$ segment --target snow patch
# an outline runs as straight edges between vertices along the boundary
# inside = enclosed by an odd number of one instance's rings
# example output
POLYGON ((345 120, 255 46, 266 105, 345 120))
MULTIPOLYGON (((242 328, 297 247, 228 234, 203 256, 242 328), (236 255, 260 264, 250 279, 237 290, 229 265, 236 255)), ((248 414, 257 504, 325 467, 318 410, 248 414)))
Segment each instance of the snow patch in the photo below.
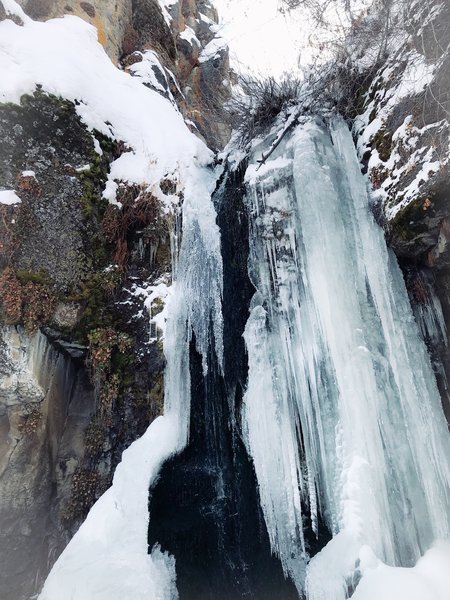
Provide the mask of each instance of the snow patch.
POLYGON ((22 202, 14 190, 5 190, 1 191, 0 189, 0 204, 5 205, 16 205, 21 203, 22 202))
POLYGON ((97 502, 91 510, 87 518, 54 566, 45 584, 38 600, 54 600, 63 597, 79 600, 95 599, 103 600, 175 600, 178 596, 175 584, 175 560, 156 547, 147 555, 148 491, 162 464, 177 446, 179 432, 176 419, 172 416, 164 416, 156 419, 150 426, 145 434, 125 451, 115 473, 112 486, 97 502))
POLYGON ((450 596, 450 542, 441 541, 434 544, 417 563, 415 567, 411 568, 391 567, 379 561, 367 547, 362 549, 360 555, 360 569, 362 573, 362 578, 351 599, 356 600, 448 600, 450 596))
POLYGON ((180 38, 185 40, 186 41, 191 45, 196 44, 200 49, 201 45, 199 41, 191 27, 187 26, 186 26, 185 30, 182 31, 179 35, 180 38))
POLYGON ((144 85, 142 80, 118 69, 113 65, 97 40, 97 32, 94 27, 73 15, 40 23, 28 19, 22 28, 9 20, 0 23, 0 70, 3 74, 0 83, 0 101, 19 103, 22 94, 32 94, 38 84, 45 91, 75 102, 77 112, 89 129, 96 129, 104 134, 124 143, 132 150, 113 163, 105 195, 110 201, 114 201, 116 192, 115 179, 140 184, 155 184, 168 172, 179 172, 181 181, 193 162, 200 166, 207 164, 212 158, 212 154, 206 147, 188 128, 169 100, 144 85))
POLYGON ((200 63, 206 62, 220 56, 220 53, 227 49, 227 42, 221 37, 217 36, 210 41, 204 48, 200 54, 199 59, 200 63))
POLYGON ((14 15, 20 18, 23 23, 31 22, 30 16, 29 18, 24 11, 20 6, 15 0, 0 0, 7 14, 14 15))
POLYGON ((288 167, 292 165, 292 159, 288 158, 284 156, 280 156, 274 159, 265 161, 264 163, 256 164, 251 164, 247 169, 245 176, 245 182, 250 184, 254 184, 257 180, 265 177, 270 171, 274 171, 288 167))

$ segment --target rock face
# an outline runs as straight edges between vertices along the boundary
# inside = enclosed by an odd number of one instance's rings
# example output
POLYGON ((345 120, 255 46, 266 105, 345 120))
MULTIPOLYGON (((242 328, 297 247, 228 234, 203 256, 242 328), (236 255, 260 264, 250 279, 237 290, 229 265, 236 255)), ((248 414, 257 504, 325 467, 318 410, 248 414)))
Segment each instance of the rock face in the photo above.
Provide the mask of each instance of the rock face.
POLYGON ((133 0, 133 20, 126 34, 123 48, 124 54, 123 59, 125 65, 141 60, 146 50, 152 50, 158 55, 160 63, 153 66, 156 77, 168 87, 184 116, 194 124, 194 129, 212 149, 222 148, 228 141, 231 131, 227 116, 224 110, 224 103, 230 98, 230 72, 228 50, 224 41, 217 37, 218 28, 218 17, 217 12, 208 0, 181 0, 172 4, 162 14, 158 2, 146 0, 133 0))
POLYGON ((0 355, 0 413, 1 431, 0 486, 0 559, 3 566, 0 578, 0 589, 4 600, 27 598, 39 588, 39 582, 66 544, 70 536, 70 527, 66 520, 66 504, 72 493, 71 481, 85 451, 84 435, 94 409, 93 390, 81 361, 73 359, 68 352, 58 352, 42 333, 38 333, 30 338, 19 328, 4 328, 1 332, 0 355))
MULTIPOLYGON (((123 145, 83 126, 73 104, 37 89, 34 95, 22 97, 20 105, 0 104, 0 189, 15 190, 22 203, 0 206, 0 509, 0 597, 4 600, 27 600, 38 592, 49 570, 97 498, 107 489, 123 450, 141 434, 162 409, 164 359, 160 340, 142 303, 154 283, 169 282, 171 220, 151 195, 142 199, 140 187, 120 183, 118 196, 121 212, 101 198, 111 163, 126 150, 123 145), (143 213, 133 208, 138 197, 143 213)), ((230 133, 222 106, 229 96, 228 51, 216 40, 217 14, 207 0, 174 2, 169 9, 156 0, 91 0, 19 0, 19 4, 34 21, 69 15, 83 18, 97 28, 98 38, 112 60, 177 105, 195 132, 213 148, 223 147, 230 133)), ((162 194, 176 195, 174 183, 169 180, 160 183, 162 194)), ((19 25, 21 19, 7 12, 0 1, 0 21, 10 17, 19 25)), ((152 305, 153 316, 162 307, 152 305)))
POLYGON ((126 68, 143 60, 146 52, 151 51, 156 54, 152 67, 156 78, 177 103, 184 116, 191 121, 196 131, 212 149, 222 148, 228 140, 231 132, 224 106, 230 95, 230 71, 227 46, 217 35, 219 29, 217 12, 208 0, 180 0, 166 7, 157 0, 97 0, 90 2, 75 0, 20 0, 19 3, 33 19, 44 20, 65 15, 75 15, 89 22, 97 28, 98 38, 114 63, 122 63, 126 68))
POLYGON ((12 255, 17 269, 29 272, 47 272, 59 289, 67 290, 86 275, 92 264, 93 245, 89 242, 94 232, 83 211, 88 211, 87 197, 84 208, 81 200, 87 192, 86 179, 77 169, 94 167, 93 162, 97 160, 93 139, 81 124, 72 105, 39 93, 34 96, 23 100, 22 105, 16 107, 0 105, 0 134, 3 141, 1 153, 0 176, 2 186, 6 189, 16 189, 22 201, 20 208, 9 210, 5 207, 1 207, 4 213, 14 215, 14 223, 3 220, 0 231, 4 244, 0 265, 4 267, 12 255))
POLYGON ((407 21, 407 34, 405 43, 386 59, 376 71, 364 96, 363 114, 356 119, 360 155, 367 168, 375 193, 379 200, 379 216, 389 243, 396 254, 404 271, 412 303, 417 313, 442 322, 444 327, 436 326, 435 335, 429 331, 425 336, 433 358, 446 412, 450 419, 450 355, 449 351, 450 311, 450 164, 448 152, 450 137, 450 56, 448 44, 450 37, 450 4, 431 3, 426 6, 413 2, 407 21))
MULTIPOLYGON (((0 188, 17 190, 22 202, 16 206, 0 205, 0 323, 0 417, 2 433, 0 451, 0 559, 4 567, 0 576, 0 596, 6 600, 27 600, 38 591, 47 573, 99 495, 110 485, 113 472, 125 448, 141 434, 162 408, 163 354, 156 336, 149 342, 149 316, 142 308, 142 300, 129 292, 139 285, 149 285, 169 270, 170 256, 166 217, 152 212, 148 227, 138 221, 125 230, 127 270, 113 267, 119 241, 106 233, 112 215, 101 195, 110 162, 121 153, 117 143, 98 135, 97 143, 103 147, 102 156, 95 151, 93 135, 82 124, 72 103, 38 92, 34 96, 22 98, 21 105, 0 105, 0 129, 3 142, 0 157, 0 188)), ((122 199, 134 198, 139 191, 122 185, 122 199)))

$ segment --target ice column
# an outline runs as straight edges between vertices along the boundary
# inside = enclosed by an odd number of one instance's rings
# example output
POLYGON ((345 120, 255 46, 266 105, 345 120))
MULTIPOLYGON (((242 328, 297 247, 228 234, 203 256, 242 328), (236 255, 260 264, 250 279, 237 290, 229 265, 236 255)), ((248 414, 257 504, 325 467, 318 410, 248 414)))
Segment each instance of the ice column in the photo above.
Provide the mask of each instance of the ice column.
POLYGON ((412 566, 436 539, 449 537, 450 442, 448 432, 428 354, 412 314, 401 272, 369 210, 368 197, 350 134, 343 121, 336 119, 328 125, 313 120, 297 128, 289 140, 283 141, 263 167, 247 171, 248 201, 252 217, 252 255, 250 272, 257 289, 245 335, 249 354, 249 381, 243 409, 246 441, 255 463, 264 514, 273 548, 299 587, 303 589, 308 550, 303 533, 307 515, 315 532, 320 514, 335 538, 310 563, 305 577, 310 600, 344 600, 347 583, 356 585, 359 550, 366 545, 383 561, 391 565, 412 566))

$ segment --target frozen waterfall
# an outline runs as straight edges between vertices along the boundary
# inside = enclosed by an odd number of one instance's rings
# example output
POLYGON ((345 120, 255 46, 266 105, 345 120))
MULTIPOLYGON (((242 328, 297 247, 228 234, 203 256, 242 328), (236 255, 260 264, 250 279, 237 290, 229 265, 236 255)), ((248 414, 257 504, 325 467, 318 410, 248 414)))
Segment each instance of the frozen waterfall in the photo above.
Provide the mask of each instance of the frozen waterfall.
POLYGON ((449 436, 428 354, 413 316, 401 272, 369 210, 368 196, 349 130, 340 118, 326 124, 317 119, 304 122, 276 148, 268 161, 256 168, 256 159, 269 148, 266 142, 257 146, 246 175, 248 204, 251 215, 251 248, 250 273, 256 289, 245 334, 249 357, 249 380, 243 408, 244 436, 255 465, 263 510, 273 550, 280 558, 286 571, 310 600, 345 600, 364 574, 363 566, 377 560, 392 566, 412 567, 434 542, 449 538, 450 501, 449 436), (331 542, 309 562, 309 550, 303 534, 306 519, 317 534, 320 519, 334 535, 331 542))
MULTIPOLYGON (((342 120, 306 119, 270 153, 270 159, 256 166, 261 153, 266 156, 276 132, 263 142, 256 142, 245 178, 245 200, 249 215, 249 274, 255 288, 244 336, 248 352, 248 381, 241 409, 243 438, 255 469, 261 505, 267 529, 265 547, 279 557, 285 575, 295 582, 300 597, 314 600, 448 600, 450 487, 450 441, 430 360, 410 305, 402 275, 370 211, 368 197, 350 133, 342 120)), ((178 551, 166 552, 162 537, 147 547, 149 487, 159 478, 164 481, 163 463, 170 457, 189 455, 174 477, 180 497, 169 496, 206 528, 208 519, 228 519, 228 530, 236 533, 236 546, 217 545, 219 561, 244 547, 256 556, 253 574, 264 568, 274 577, 263 551, 257 556, 255 537, 247 538, 264 521, 256 515, 251 529, 249 507, 258 507, 252 467, 239 435, 238 413, 223 380, 236 363, 224 359, 222 300, 232 283, 227 277, 224 289, 221 238, 211 197, 217 176, 209 167, 195 165, 186 170, 181 243, 173 252, 175 281, 167 310, 165 394, 165 414, 154 421, 144 436, 125 451, 112 486, 100 499, 52 569, 39 600, 174 600, 178 597, 176 565, 178 551), (212 445, 191 436, 191 389, 203 388, 195 407, 210 406, 213 425, 233 433, 227 437, 211 432, 212 445), (202 482, 207 482, 215 513, 196 504, 202 482), (192 367, 192 340, 200 357, 198 373, 192 367), (221 491, 234 489, 235 505, 221 491), (217 356, 217 369, 207 369, 217 356), (183 487, 177 478, 180 471, 185 478, 183 487)), ((431 312, 418 320, 428 333, 444 326, 436 305, 431 312)), ((250 577, 241 596, 260 600, 261 592, 250 577)), ((237 351, 225 336, 225 359, 237 351)), ((297 594, 290 580, 280 598, 297 594)), ((249 561, 242 559, 242 581, 249 572, 249 561)), ((230 249, 223 254, 226 267, 235 257, 230 249)), ((242 334, 249 297, 242 306, 242 334)), ((236 316, 227 309, 225 323, 236 316)))

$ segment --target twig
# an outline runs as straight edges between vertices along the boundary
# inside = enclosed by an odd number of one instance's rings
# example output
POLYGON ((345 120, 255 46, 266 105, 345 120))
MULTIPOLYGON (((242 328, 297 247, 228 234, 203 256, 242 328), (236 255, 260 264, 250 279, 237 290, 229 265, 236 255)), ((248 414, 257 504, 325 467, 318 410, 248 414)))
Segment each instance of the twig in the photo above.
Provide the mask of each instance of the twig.
POLYGON ((309 109, 307 108, 301 107, 298 111, 294 118, 289 122, 285 128, 278 137, 266 155, 263 154, 260 160, 256 161, 260 164, 259 165, 256 170, 258 171, 260 168, 267 160, 275 150, 281 142, 285 136, 294 126, 298 124, 298 120, 303 113, 309 109))

